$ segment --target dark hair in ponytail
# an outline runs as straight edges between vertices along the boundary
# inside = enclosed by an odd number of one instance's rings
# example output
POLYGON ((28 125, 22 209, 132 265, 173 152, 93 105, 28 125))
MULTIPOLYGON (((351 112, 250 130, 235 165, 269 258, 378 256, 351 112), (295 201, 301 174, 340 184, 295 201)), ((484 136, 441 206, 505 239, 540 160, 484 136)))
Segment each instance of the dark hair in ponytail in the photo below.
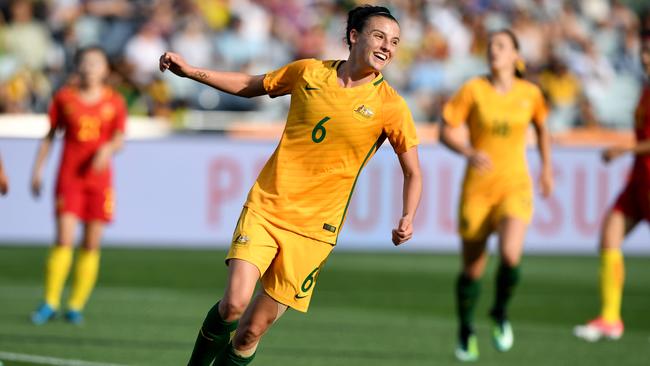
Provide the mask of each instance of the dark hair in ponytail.
POLYGON ((349 11, 348 15, 346 33, 346 41, 349 48, 351 48, 350 35, 352 28, 360 32, 364 29, 368 19, 374 16, 381 16, 392 20, 398 23, 387 7, 367 5, 359 6, 349 11))
MULTIPOLYGON (((515 49, 518 51, 520 50, 519 42, 517 37, 511 29, 505 28, 491 33, 490 38, 491 38, 498 34, 504 34, 510 38, 515 49)), ((515 74, 516 78, 525 79, 526 67, 523 59, 519 59, 515 65, 515 74)))

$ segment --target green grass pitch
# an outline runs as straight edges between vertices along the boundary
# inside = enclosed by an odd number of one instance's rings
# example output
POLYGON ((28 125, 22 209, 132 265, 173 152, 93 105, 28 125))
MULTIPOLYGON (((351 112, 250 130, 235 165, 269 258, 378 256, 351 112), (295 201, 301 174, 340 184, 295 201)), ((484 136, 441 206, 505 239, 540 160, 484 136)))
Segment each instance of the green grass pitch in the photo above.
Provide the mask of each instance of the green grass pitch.
MULTIPOLYGON (((98 286, 87 308, 85 326, 76 327, 58 320, 38 328, 30 324, 27 317, 40 300, 45 247, 0 247, 0 352, 129 365, 185 365, 196 333, 206 311, 222 294, 225 275, 224 252, 199 250, 162 250, 104 249, 98 286)), ((320 276, 309 313, 288 312, 264 338, 253 366, 381 366, 458 365, 452 354, 456 336, 452 291, 459 260, 455 255, 387 253, 352 253, 335 251, 320 276)), ((484 280, 480 304, 476 315, 481 356, 480 365, 591 365, 603 366, 650 365, 650 257, 630 257, 626 259, 627 274, 623 308, 627 332, 621 341, 590 344, 572 338, 572 326, 596 314, 598 302, 597 282, 598 258, 592 257, 526 256, 524 260, 522 281, 511 309, 511 317, 516 335, 515 346, 511 352, 500 354, 491 347, 487 314, 492 297, 492 285, 496 261, 492 259, 484 280)), ((33 364, 3 360, 5 366, 33 364)))

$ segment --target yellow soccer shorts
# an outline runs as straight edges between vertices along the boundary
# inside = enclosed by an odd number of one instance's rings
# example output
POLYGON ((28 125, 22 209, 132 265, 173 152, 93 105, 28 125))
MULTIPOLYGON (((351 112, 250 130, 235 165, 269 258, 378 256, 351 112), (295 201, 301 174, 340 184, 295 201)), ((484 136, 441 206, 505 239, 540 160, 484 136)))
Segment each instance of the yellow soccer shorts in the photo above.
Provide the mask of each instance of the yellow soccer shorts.
POLYGON ((527 224, 530 223, 533 213, 533 194, 531 185, 526 184, 517 186, 512 189, 491 191, 483 191, 464 189, 461 196, 458 213, 458 230, 462 239, 469 242, 485 240, 497 227, 500 222, 506 218, 516 218, 522 220, 527 224))
POLYGON ((306 237, 276 226, 254 211, 244 207, 233 235, 232 243, 226 261, 233 259, 240 259, 255 265, 260 271, 262 284, 266 293, 280 303, 302 312, 307 312, 311 299, 318 275, 333 248, 331 244, 306 237))

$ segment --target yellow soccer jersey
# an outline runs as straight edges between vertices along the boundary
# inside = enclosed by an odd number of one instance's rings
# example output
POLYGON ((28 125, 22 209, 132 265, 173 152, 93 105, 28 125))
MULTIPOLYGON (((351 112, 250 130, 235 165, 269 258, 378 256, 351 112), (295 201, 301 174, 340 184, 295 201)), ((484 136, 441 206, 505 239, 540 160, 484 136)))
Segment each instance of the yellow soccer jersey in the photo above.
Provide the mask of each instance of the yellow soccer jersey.
POLYGON ((497 92, 486 77, 477 77, 465 83, 461 88, 444 107, 443 118, 448 125, 455 127, 467 122, 472 147, 485 153, 490 157, 493 169, 488 173, 480 173, 469 165, 466 171, 464 187, 494 189, 494 183, 505 188, 530 180, 526 160, 526 133, 531 121, 541 126, 546 122, 547 110, 543 96, 539 88, 528 81, 516 79, 511 90, 504 94, 497 92))
POLYGON ((262 215, 273 224, 311 238, 332 244, 336 243, 359 174, 385 139, 389 140, 395 152, 400 154, 418 144, 415 128, 410 112, 404 100, 384 80, 380 73, 372 82, 352 88, 342 88, 337 82, 337 69, 344 61, 324 61, 308 59, 296 61, 266 75, 264 79, 264 88, 271 97, 291 94, 291 104, 285 128, 279 144, 259 175, 248 196, 245 206, 262 215))

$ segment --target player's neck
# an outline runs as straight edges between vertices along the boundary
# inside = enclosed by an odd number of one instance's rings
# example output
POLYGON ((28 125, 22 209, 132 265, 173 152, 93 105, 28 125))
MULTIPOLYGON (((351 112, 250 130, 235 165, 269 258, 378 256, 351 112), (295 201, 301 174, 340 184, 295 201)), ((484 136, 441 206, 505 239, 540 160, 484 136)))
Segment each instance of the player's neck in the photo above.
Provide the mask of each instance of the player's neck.
POLYGON ((80 83, 78 87, 78 93, 81 99, 87 102, 93 102, 99 100, 102 96, 104 92, 104 85, 100 83, 101 84, 92 84, 80 83))
POLYGON ((337 71, 337 79, 341 87, 350 88, 365 84, 372 81, 376 77, 376 73, 373 69, 366 66, 362 68, 361 64, 348 60, 339 67, 337 71))
POLYGON ((510 72, 505 71, 493 70, 489 77, 491 83, 496 91, 500 93, 508 93, 512 88, 516 77, 510 72))

